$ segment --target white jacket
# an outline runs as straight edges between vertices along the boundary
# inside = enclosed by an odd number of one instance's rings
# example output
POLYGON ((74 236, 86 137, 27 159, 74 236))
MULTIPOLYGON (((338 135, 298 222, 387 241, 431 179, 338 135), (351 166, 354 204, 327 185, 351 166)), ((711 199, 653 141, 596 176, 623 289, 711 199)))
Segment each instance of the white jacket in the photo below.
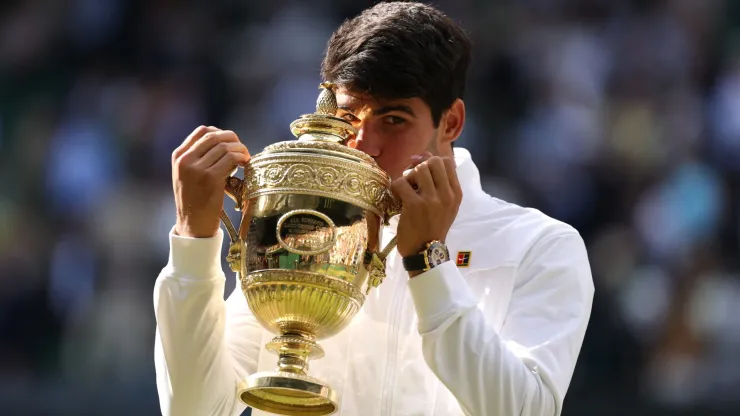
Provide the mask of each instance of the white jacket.
MULTIPOLYGON (((340 395, 340 416, 419 415, 559 416, 589 321, 594 289, 584 241, 572 227, 535 211, 504 202, 483 193, 477 168, 466 149, 454 149, 464 195, 460 210, 446 240, 452 260, 409 280, 395 251, 388 258, 387 277, 380 287, 371 292, 362 310, 342 333, 320 342, 327 355, 310 363, 309 374, 329 383, 340 395), (456 267, 458 252, 470 252, 469 267, 456 267)), ((261 328, 253 317, 239 288, 224 301, 224 276, 220 260, 223 232, 216 237, 204 239, 183 238, 170 233, 171 254, 154 287, 154 303, 157 325, 155 352, 157 383, 162 413, 169 416, 239 416, 246 408, 236 397, 236 382, 257 371, 274 370, 278 357, 262 347, 274 336, 261 328)), ((382 232, 386 243, 395 234, 395 221, 382 232)))

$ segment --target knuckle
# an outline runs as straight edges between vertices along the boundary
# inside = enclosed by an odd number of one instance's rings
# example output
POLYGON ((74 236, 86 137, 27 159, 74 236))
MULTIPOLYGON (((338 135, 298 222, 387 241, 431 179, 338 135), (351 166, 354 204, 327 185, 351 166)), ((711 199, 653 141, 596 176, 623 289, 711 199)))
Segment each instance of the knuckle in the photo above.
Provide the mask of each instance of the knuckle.
POLYGON ((175 168, 179 171, 183 172, 187 170, 189 166, 188 161, 185 154, 176 157, 173 164, 175 168))
MULTIPOLYGON (((407 183, 410 185, 417 182, 417 180, 418 174, 414 171, 412 170, 404 175, 404 176, 400 178, 403 182, 407 183)), ((403 183, 399 183, 399 187, 401 184, 403 183)))
POLYGON ((462 201, 463 197, 463 195, 461 191, 458 191, 453 193, 453 197, 452 198, 458 206, 462 201))
POLYGON ((238 154, 233 152, 227 152, 224 157, 228 162, 232 163, 232 164, 237 162, 238 160, 238 154))
POLYGON ((428 162, 425 162, 418 165, 414 168, 414 170, 421 173, 429 170, 429 167, 428 162))
POLYGON ((215 147, 219 149, 217 150, 224 152, 228 152, 230 149, 230 144, 227 142, 220 142, 222 143, 218 143, 215 147))
POLYGON ((224 135, 233 141, 237 141, 239 140, 238 137, 234 131, 230 130, 227 130, 223 131, 223 133, 224 135))
POLYGON ((231 168, 238 166, 242 161, 243 156, 240 153, 236 152, 228 152, 224 157, 226 161, 227 161, 231 168))

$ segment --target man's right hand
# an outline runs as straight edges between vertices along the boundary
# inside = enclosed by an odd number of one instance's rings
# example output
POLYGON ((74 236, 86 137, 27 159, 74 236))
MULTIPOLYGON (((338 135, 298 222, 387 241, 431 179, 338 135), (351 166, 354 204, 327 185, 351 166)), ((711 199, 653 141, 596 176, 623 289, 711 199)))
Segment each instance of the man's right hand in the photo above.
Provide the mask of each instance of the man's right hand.
POLYGON ((216 235, 220 225, 220 213, 223 208, 224 190, 227 178, 236 166, 247 164, 250 157, 247 147, 241 143, 234 132, 221 130, 214 127, 200 126, 194 130, 172 154, 172 173, 177 215, 175 232, 180 236, 198 238, 208 238, 216 235))

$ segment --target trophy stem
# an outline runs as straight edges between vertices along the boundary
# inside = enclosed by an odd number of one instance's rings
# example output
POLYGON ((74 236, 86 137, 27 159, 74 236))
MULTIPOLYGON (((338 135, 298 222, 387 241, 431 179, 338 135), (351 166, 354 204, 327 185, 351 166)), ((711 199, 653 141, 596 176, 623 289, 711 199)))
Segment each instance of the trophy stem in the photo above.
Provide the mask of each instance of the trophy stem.
POLYGON ((285 333, 280 336, 274 338, 266 345, 267 349, 277 353, 279 357, 277 371, 252 374, 238 386, 237 392, 242 402, 253 408, 283 415, 324 416, 335 413, 338 407, 337 393, 323 382, 307 375, 309 359, 322 358, 325 353, 316 342, 314 334, 302 333, 285 333))
POLYGON ((281 372, 286 372, 303 375, 307 375, 309 359, 318 359, 324 357, 324 350, 315 342, 315 337, 310 334, 298 334, 288 333, 272 339, 266 346, 267 349, 277 353, 279 357, 276 371, 281 372))

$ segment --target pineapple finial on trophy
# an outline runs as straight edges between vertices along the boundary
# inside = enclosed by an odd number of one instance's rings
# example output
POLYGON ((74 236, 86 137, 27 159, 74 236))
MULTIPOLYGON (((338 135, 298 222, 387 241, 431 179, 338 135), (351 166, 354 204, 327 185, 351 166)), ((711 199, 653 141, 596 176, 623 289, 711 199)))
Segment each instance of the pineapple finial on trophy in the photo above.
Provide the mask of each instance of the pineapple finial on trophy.
POLYGON ((320 83, 321 92, 317 100, 316 109, 316 114, 331 116, 335 116, 338 108, 334 88, 335 90, 335 85, 329 82, 320 83))

